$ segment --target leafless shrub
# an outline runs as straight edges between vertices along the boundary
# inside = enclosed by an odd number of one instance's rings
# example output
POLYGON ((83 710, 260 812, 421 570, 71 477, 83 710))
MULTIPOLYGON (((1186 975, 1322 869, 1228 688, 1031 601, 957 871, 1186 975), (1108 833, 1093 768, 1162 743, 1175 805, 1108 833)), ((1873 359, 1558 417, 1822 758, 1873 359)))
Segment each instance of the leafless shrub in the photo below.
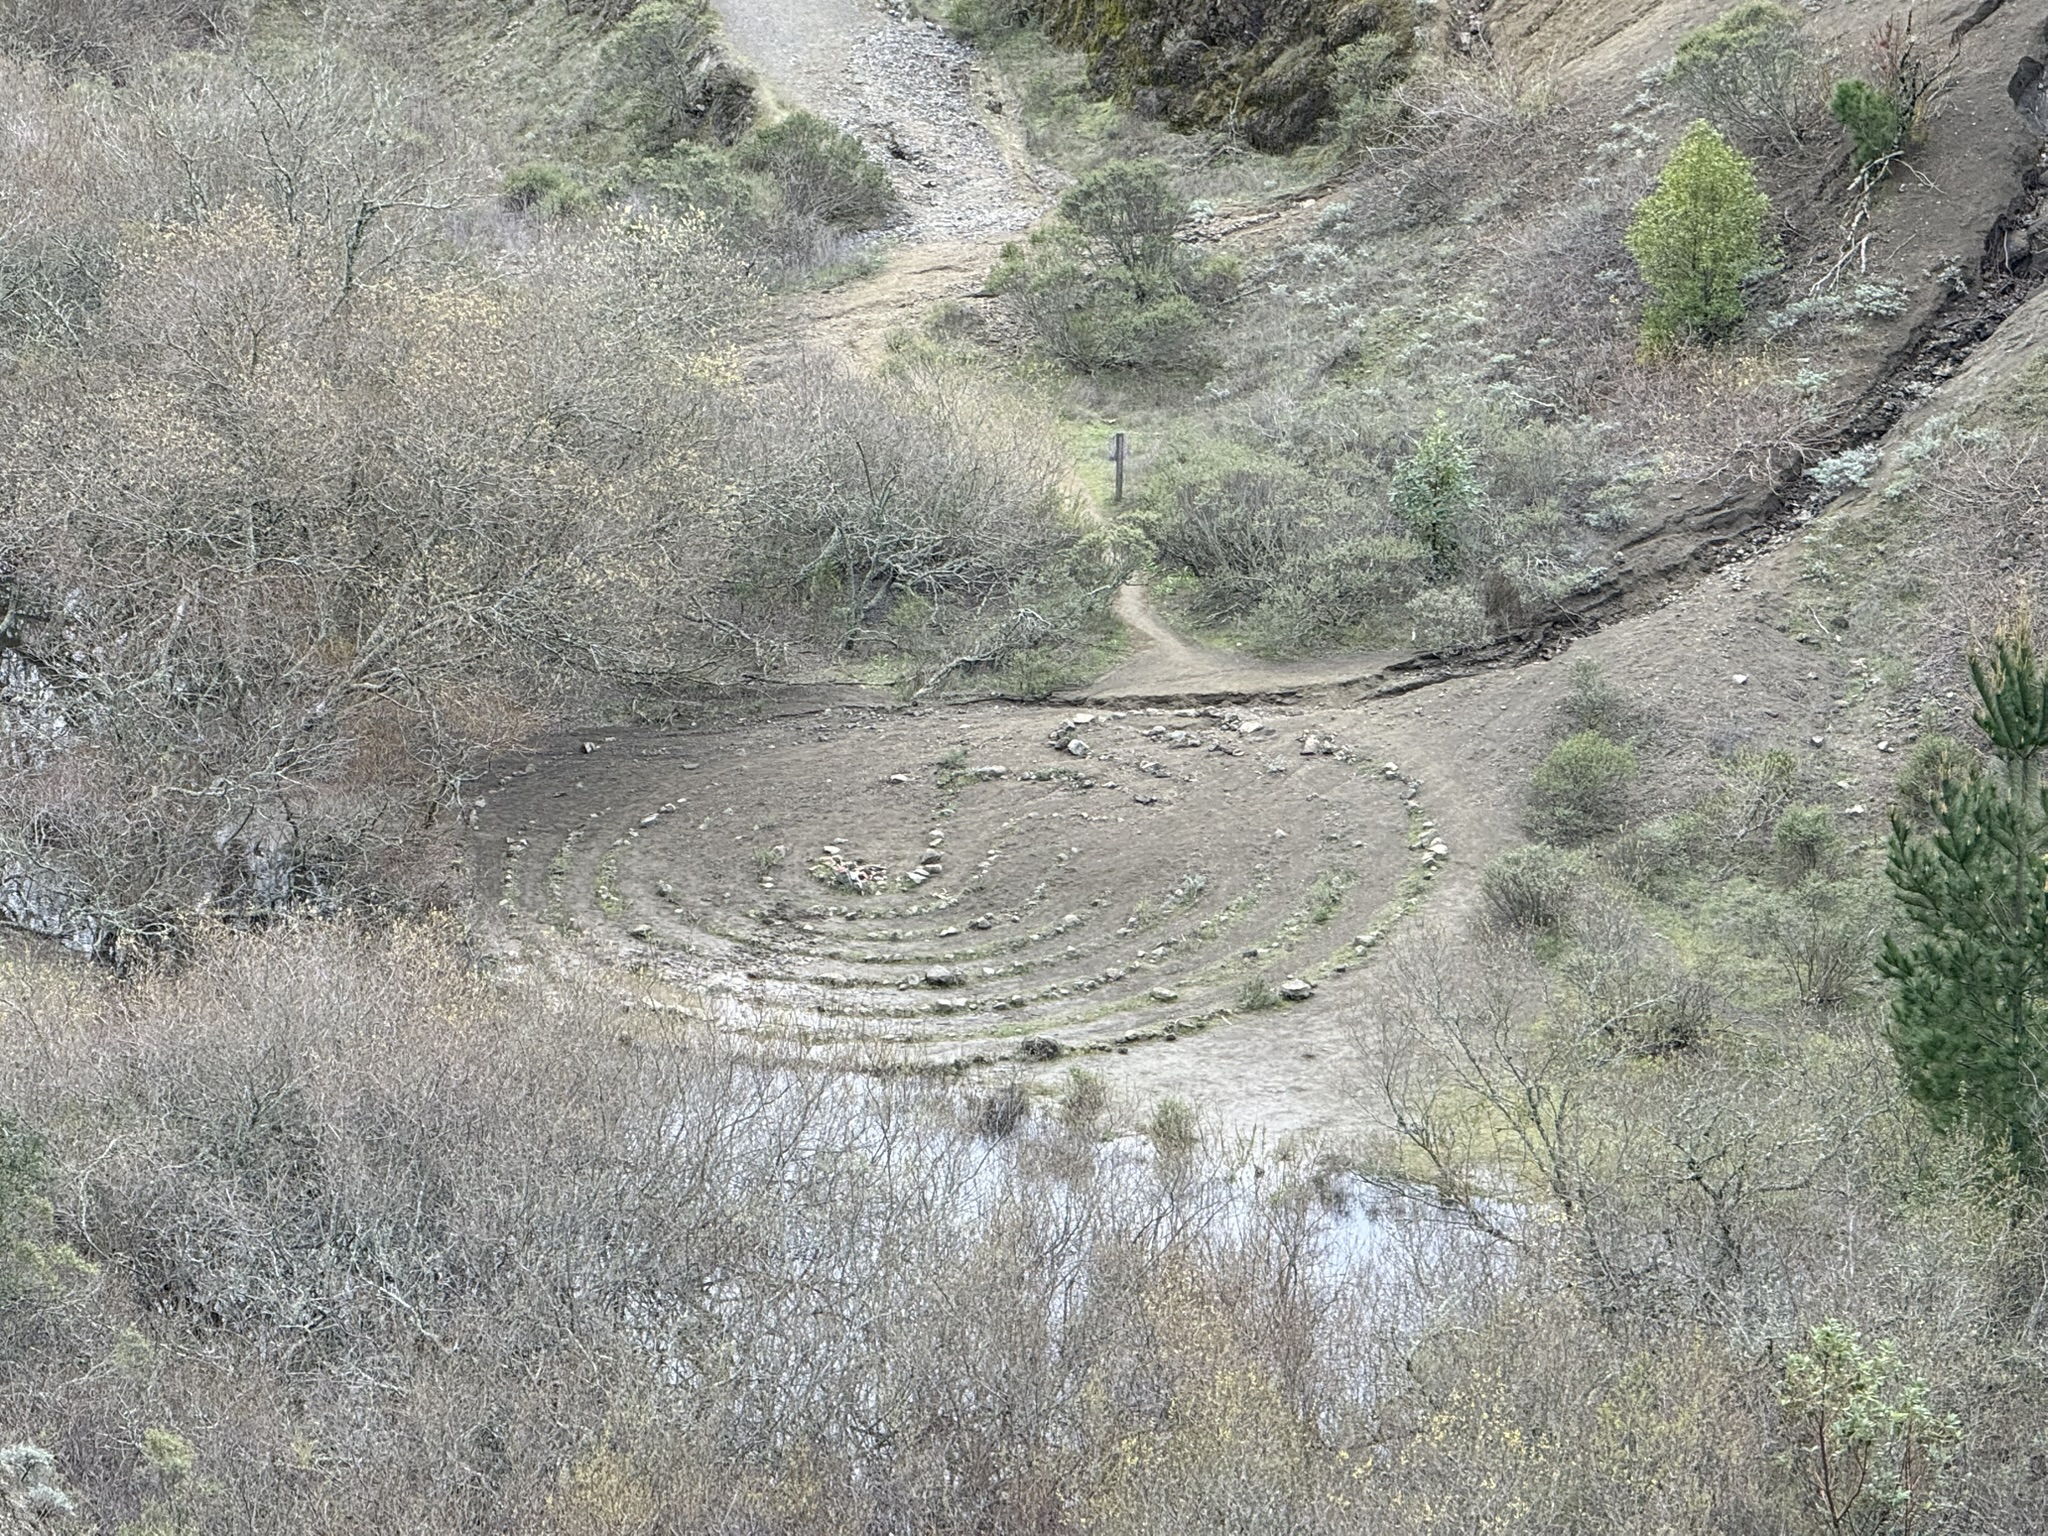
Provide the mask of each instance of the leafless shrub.
POLYGON ((247 23, 250 7, 246 0, 8 0, 0 6, 0 48, 43 61, 62 74, 90 71, 125 80, 156 57, 175 50, 217 46, 239 35, 247 23))
POLYGON ((385 285, 336 314, 287 225, 247 206, 210 221, 132 237, 118 251, 90 342, 4 384, 17 429, 0 541, 16 653, 34 667, 69 727, 65 747, 6 783, 5 866, 43 869, 92 936, 155 928, 193 906, 264 907, 306 888, 312 851, 403 837, 474 764, 575 676, 663 676, 687 659, 689 573, 718 548, 713 529, 677 515, 676 457, 693 391, 684 373, 746 287, 698 228, 640 223, 575 236, 519 289, 490 298, 447 286, 385 285), (653 579, 686 540, 694 551, 661 588, 653 579), (359 789, 369 820, 356 823, 347 797, 359 789))
POLYGON ((1503 252, 1504 350, 1514 354, 1513 375, 1531 399, 1552 413, 1569 419, 1590 412, 1611 397, 1619 380, 1634 366, 1636 346, 1633 318, 1636 281, 1620 239, 1630 211, 1625 196, 1575 201, 1550 214, 1517 227, 1503 252))
POLYGON ((784 614, 799 599, 829 644, 840 650, 897 651, 919 659, 945 653, 936 666, 993 665, 1047 638, 1080 591, 1099 607, 1115 572, 1088 578, 1082 535, 1065 507, 1057 455, 995 397, 939 368, 908 366, 881 382, 853 379, 822 359, 799 379, 764 394, 735 426, 728 462, 737 485, 733 509, 751 587, 775 598, 784 614))
POLYGON ((147 1509, 170 1492, 123 1438, 87 1430, 131 1413, 190 1442, 187 1510, 244 1509, 275 1529, 410 1508, 410 1529, 613 1530, 621 1503, 675 1529, 857 1530, 927 1512, 1021 1533, 1078 1499, 1098 1529, 1141 1529, 1132 1505, 1300 1531, 1341 1482, 1370 1330, 1335 1329, 1361 1282, 1323 1254, 1321 1206, 1299 1194, 1248 1203, 1195 1161, 1161 1180, 1132 1158, 1088 1152, 1063 1132, 982 1140, 939 1091, 914 1082, 751 1067, 685 1024, 640 1025, 622 1037, 608 997, 496 987, 466 974, 442 935, 309 928, 209 942, 182 972, 40 1005, 28 1032, 22 987, 9 987, 0 1109, 28 1108, 51 1129, 53 1240, 72 1244, 99 1268, 4 1313, 0 1413, 67 1431, 54 1441, 63 1476, 90 1512, 147 1509), (315 1422, 326 1473, 308 1483, 302 1447, 315 1422), (80 1373, 77 1358, 118 1354, 123 1366, 80 1373))
POLYGON ((1649 368, 1636 368, 1623 375, 1608 418, 1623 440, 1660 443, 1664 449, 1661 465, 1665 474, 1729 487, 1774 484, 1779 476, 1810 461, 1826 426, 1820 406, 1792 383, 1748 360, 1712 355, 1699 355, 1649 368))

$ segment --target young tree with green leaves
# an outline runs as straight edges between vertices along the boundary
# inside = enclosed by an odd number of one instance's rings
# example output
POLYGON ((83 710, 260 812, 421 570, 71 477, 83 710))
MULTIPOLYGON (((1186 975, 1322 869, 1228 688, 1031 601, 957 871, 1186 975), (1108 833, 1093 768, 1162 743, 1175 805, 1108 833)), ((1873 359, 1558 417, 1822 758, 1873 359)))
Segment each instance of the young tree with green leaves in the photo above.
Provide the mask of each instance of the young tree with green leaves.
POLYGON ((1746 313, 1740 285, 1771 266, 1773 250, 1764 230, 1770 207, 1748 160, 1705 120, 1694 121, 1666 166, 1655 191, 1639 205, 1624 242, 1654 298, 1643 317, 1643 338, 1651 350, 1662 350, 1684 341, 1718 342, 1737 330, 1746 313))
POLYGON ((1940 1513, 1940 1490, 1949 1473, 1962 1430, 1957 1416, 1933 1411, 1925 1379, 1907 1366, 1894 1342, 1886 1338, 1867 1350, 1855 1330, 1831 1319, 1810 1329, 1806 1348, 1787 1356, 1778 1395, 1794 1447, 1793 1465, 1802 1475, 1815 1528, 1832 1536, 1884 1532, 1892 1536, 1912 1536, 1931 1530, 1940 1513))
POLYGON ((1895 814, 1888 872, 1910 927, 1886 938, 1878 969, 1895 983, 1892 1042, 1908 1091, 1938 1126, 1967 1125, 2009 1154, 2022 1176, 2039 1183, 2048 1170, 2048 886, 2048 792, 2042 785, 2041 758, 2048 749, 2048 674, 2036 654, 2028 616, 2023 612, 1969 660, 1979 705, 1974 717, 2001 769, 1947 785, 1937 803, 1933 834, 1922 837, 1895 814))
POLYGON ((1390 494, 1394 511, 1407 530, 1428 550, 1437 575, 1454 574, 1462 562, 1469 523, 1483 505, 1484 495, 1469 451, 1450 424, 1440 415, 1419 439, 1414 454, 1396 469, 1390 494))

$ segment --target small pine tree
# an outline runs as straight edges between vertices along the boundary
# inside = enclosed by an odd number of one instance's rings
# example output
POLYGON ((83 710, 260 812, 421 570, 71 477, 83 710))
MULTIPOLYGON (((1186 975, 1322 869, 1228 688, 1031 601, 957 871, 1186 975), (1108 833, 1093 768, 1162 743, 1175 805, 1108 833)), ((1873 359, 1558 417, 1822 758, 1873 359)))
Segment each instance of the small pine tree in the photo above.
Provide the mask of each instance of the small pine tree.
POLYGON ((1888 871, 1911 931, 1887 936, 1878 969, 1896 984, 1891 1042, 1909 1093, 1939 1127, 1967 1123, 2009 1154, 2021 1175, 2038 1182, 2048 1174, 2048 892, 2042 879, 2048 851, 2048 792, 2042 787, 2041 759, 2048 750, 2048 673, 2036 655, 2025 611, 1996 635, 1989 654, 1972 653, 1969 666, 1980 703, 1975 718, 2002 770, 1950 785, 1936 806, 1932 836, 1917 836, 1903 817, 1895 815, 1888 871))
POLYGON ((1757 183, 1752 164, 1703 119, 1692 125, 1667 164, 1655 191, 1640 204, 1624 241, 1654 299, 1642 318, 1645 344, 1658 351, 1685 340, 1718 341, 1730 335, 1745 317, 1741 283, 1770 266, 1772 254, 1764 232, 1770 205, 1757 183))
POLYGON ((1391 495, 1394 511, 1409 532, 1428 550, 1437 575, 1454 574, 1461 562, 1466 525, 1485 500, 1471 455, 1452 427, 1440 416, 1420 439, 1413 455, 1399 466, 1392 481, 1391 495))
POLYGON ((1891 154, 1902 146, 1906 133, 1906 115, 1894 97, 1861 79, 1843 79, 1836 85, 1829 102, 1830 112, 1849 132, 1852 142, 1852 156, 1855 164, 1860 170, 1891 154))

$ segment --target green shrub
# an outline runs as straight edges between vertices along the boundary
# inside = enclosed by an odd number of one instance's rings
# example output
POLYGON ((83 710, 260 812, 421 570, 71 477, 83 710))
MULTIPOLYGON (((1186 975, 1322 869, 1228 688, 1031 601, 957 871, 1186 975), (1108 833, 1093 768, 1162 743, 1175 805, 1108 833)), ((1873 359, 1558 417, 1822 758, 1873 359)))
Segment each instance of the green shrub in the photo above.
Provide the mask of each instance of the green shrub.
POLYGON ((1030 21, 1032 7, 1029 0, 953 0, 944 13, 947 25, 957 34, 971 41, 985 45, 1015 33, 1030 21))
POLYGON ((47 1172, 44 1142, 40 1134, 10 1113, 0 1109, 0 1307, 15 1298, 24 1283, 24 1276, 34 1272, 33 1251, 27 1247, 26 1238, 38 1191, 47 1172))
POLYGON ((1182 260, 1176 234, 1188 219, 1188 204, 1175 185, 1171 170, 1160 161, 1111 161, 1081 177, 1061 195, 1059 216, 1080 233, 1100 260, 1105 257, 1120 266, 1140 300, 1157 294, 1183 292, 1179 274, 1182 260))
POLYGON ((1465 586, 1429 587, 1414 594, 1407 605, 1412 643, 1424 652, 1441 652, 1478 644, 1487 638, 1488 628, 1483 605, 1478 595, 1465 586))
POLYGON ((1773 831, 1773 844, 1783 869, 1790 879, 1797 881, 1827 868, 1841 852, 1843 841, 1834 811, 1827 806, 1796 805, 1787 808, 1779 816, 1773 831))
POLYGON ((1176 1096, 1167 1096, 1158 1101, 1144 1127, 1144 1133, 1161 1156, 1179 1158, 1191 1154, 1200 1143, 1199 1123, 1195 1110, 1187 1101, 1176 1096))
POLYGON ((1247 1012, 1269 1011, 1278 1008, 1282 1001, 1279 992, 1265 976, 1255 976, 1246 980, 1239 989, 1237 1000, 1237 1009, 1247 1012))
POLYGON ((535 162, 517 168, 508 174, 501 189, 501 196, 508 206, 523 211, 534 211, 551 218, 572 216, 586 211, 595 205, 595 195, 567 170, 549 163, 535 162))
POLYGON ((1539 844, 1505 853, 1490 863, 1481 874, 1481 891, 1490 916, 1499 927, 1512 932, 1560 934, 1569 929, 1573 906, 1585 871, 1577 857, 1553 847, 1539 844))
POLYGON ((1371 149, 1390 142, 1403 116, 1392 89, 1405 77, 1412 48, 1401 35, 1377 31, 1336 51, 1331 60, 1329 91, 1334 106, 1330 137, 1343 159, 1352 161, 1371 149))
POLYGON ((1573 734, 1555 748, 1532 774, 1525 822, 1533 835, 1566 846, 1583 843, 1618 829, 1627 820, 1637 765, 1633 749, 1590 730, 1573 734))
POLYGON ((1797 10, 1768 0, 1751 0, 1687 36, 1679 45, 1669 79, 1672 89, 1699 112, 1744 142, 1767 147, 1795 148, 1811 135, 1823 96, 1821 67, 1802 34, 1803 18, 1797 10))
POLYGON ((1169 170, 1158 162, 1111 162, 1082 177, 1062 196, 1058 218, 1023 242, 1007 245, 986 284, 1043 351, 1080 372, 1131 370, 1199 374, 1213 370, 1216 356, 1207 341, 1208 312, 1236 287, 1236 265, 1226 260, 1197 261, 1177 237, 1188 218, 1187 203, 1175 187, 1169 170))
POLYGON ((1735 332, 1745 315, 1741 284, 1769 267, 1771 258, 1764 231, 1769 206, 1748 160, 1703 120, 1693 123, 1662 173, 1656 190, 1640 204, 1624 241, 1654 299, 1643 315, 1642 330, 1646 345, 1657 351, 1683 341, 1717 342, 1735 332))
POLYGON ((1695 810, 1623 831, 1604 852, 1607 865, 1633 889, 1656 900, 1669 899, 1681 889, 1687 877, 1699 873, 1715 847, 1715 829, 1709 816, 1695 810))
POLYGON ((1777 1398, 1785 1417, 1790 1460, 1806 1493, 1810 1529, 1840 1532, 1922 1530, 1933 1526, 1912 1516, 1945 1508, 1940 1489, 1952 1472, 1963 1429, 1957 1415, 1934 1412, 1926 1381, 1905 1363, 1895 1343, 1886 1338, 1867 1351, 1856 1332, 1841 1321, 1829 1320, 1809 1329, 1806 1349, 1787 1354, 1777 1398))
POLYGON ((766 179, 775 186, 786 210, 844 231, 877 228, 896 214, 899 204, 885 168, 869 156, 859 140, 821 118, 799 110, 751 133, 734 153, 737 165, 766 179))
POLYGON ((1838 82, 1829 101, 1830 113, 1850 134, 1853 160, 1859 170, 1896 152, 1904 145, 1908 119, 1897 99, 1862 79, 1850 78, 1838 82))
POLYGON ((1457 434, 1441 416, 1421 436, 1412 455, 1397 468, 1392 481, 1391 498, 1395 514, 1410 533, 1429 551, 1436 575, 1452 574, 1460 567, 1471 524, 1485 501, 1470 452, 1457 434))
POLYGON ((691 141, 729 145, 738 141, 756 119, 758 105, 753 77, 723 56, 716 18, 706 0, 648 0, 637 6, 607 41, 600 57, 599 88, 601 98, 647 153, 662 154, 680 142, 691 141))
POLYGON ((1077 1067, 1069 1070, 1059 1101, 1059 1116, 1063 1125, 1077 1135, 1092 1137, 1098 1133, 1102 1119, 1108 1108, 1108 1088, 1100 1075, 1087 1069, 1077 1067))
POLYGON ((1573 664, 1569 676, 1567 692, 1555 707, 1559 737, 1591 731, 1617 741, 1634 739, 1640 725, 1640 714, 1624 694, 1605 677, 1597 663, 1587 658, 1573 664))
POLYGON ((1412 0, 1291 0, 1285 4, 1217 4, 1210 0, 1039 0, 1032 8, 1055 41, 1089 51, 1089 84, 1101 96, 1139 102, 1176 129, 1218 128, 1262 153, 1279 153, 1309 142, 1344 96, 1337 70, 1346 50, 1381 36, 1391 58, 1404 64, 1413 52, 1417 29, 1412 0))
POLYGON ((702 145, 682 142, 660 156, 648 157, 619 173, 616 189, 649 199, 672 213, 696 211, 740 221, 750 219, 762 198, 756 182, 737 168, 728 152, 702 145))

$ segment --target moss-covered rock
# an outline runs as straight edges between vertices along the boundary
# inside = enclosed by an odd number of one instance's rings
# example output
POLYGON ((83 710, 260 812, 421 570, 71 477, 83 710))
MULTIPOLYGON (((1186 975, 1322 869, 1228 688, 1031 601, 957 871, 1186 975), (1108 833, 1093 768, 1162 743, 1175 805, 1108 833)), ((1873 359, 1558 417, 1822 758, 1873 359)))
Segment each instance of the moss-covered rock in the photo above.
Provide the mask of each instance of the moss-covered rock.
POLYGON ((1415 23, 1411 0, 1040 0, 1039 15, 1054 39, 1091 53, 1090 80, 1095 88, 1182 129, 1222 128, 1264 152, 1282 151, 1306 142, 1339 104, 1332 86, 1335 51, 1377 34, 1388 37, 1403 57, 1413 46, 1415 23))

